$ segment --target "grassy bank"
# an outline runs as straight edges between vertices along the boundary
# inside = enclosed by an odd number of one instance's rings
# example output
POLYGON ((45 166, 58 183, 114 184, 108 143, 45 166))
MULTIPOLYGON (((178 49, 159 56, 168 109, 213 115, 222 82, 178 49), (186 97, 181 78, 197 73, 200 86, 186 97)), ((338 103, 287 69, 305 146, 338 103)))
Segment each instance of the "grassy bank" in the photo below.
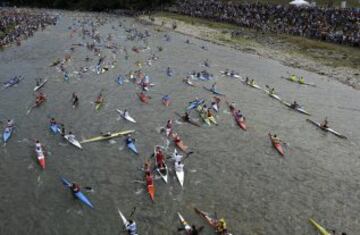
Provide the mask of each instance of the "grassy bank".
POLYGON ((215 22, 210 20, 181 15, 167 12, 159 12, 154 15, 171 19, 178 20, 194 26, 203 26, 220 31, 221 33, 209 35, 222 42, 247 47, 262 47, 266 46, 289 54, 293 56, 303 56, 314 60, 328 66, 335 67, 348 67, 358 69, 360 66, 360 49, 321 41, 314 40, 296 36, 286 35, 263 34, 250 29, 245 29, 235 25, 231 24, 215 22), (241 32, 239 37, 231 37, 231 32, 233 31, 241 32))

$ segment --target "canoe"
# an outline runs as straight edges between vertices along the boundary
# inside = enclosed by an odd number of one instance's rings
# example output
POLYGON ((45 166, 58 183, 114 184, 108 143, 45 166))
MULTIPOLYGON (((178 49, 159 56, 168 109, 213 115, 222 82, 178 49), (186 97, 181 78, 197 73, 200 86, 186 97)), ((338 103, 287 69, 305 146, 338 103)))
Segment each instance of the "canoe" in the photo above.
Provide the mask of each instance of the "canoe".
POLYGON ((94 137, 87 139, 81 141, 80 144, 82 144, 92 142, 107 140, 125 135, 130 134, 135 132, 135 130, 124 130, 126 131, 121 131, 110 134, 112 135, 106 136, 102 136, 104 135, 94 137))
MULTIPOLYGON (((195 208, 194 207, 195 212, 201 216, 216 232, 217 230, 217 226, 218 220, 209 216, 208 213, 205 212, 200 210, 201 209, 195 208)), ((232 234, 228 232, 224 234, 222 235, 232 235, 232 234)))
POLYGON ((134 143, 132 142, 130 143, 128 143, 127 146, 129 150, 136 154, 138 154, 138 151, 134 143))
POLYGON ((69 135, 65 135, 64 138, 71 144, 80 149, 82 149, 82 147, 79 141, 74 138, 75 139, 71 139, 70 140, 69 135))
POLYGON ((190 226, 179 212, 177 212, 177 214, 179 218, 181 224, 187 233, 188 234, 189 234, 193 231, 192 230, 191 226, 190 226))
POLYGON ((310 217, 309 221, 318 231, 321 235, 331 235, 331 233, 330 233, 324 228, 311 218, 310 217))
POLYGON ((225 94, 219 92, 211 88, 206 88, 208 87, 203 86, 204 89, 208 91, 213 93, 213 94, 221 96, 225 96, 225 94))
POLYGON ((45 169, 45 156, 42 148, 41 147, 41 151, 37 152, 38 151, 35 151, 37 159, 39 164, 42 169, 45 169))
POLYGON ((165 167, 163 169, 159 169, 158 166, 157 162, 155 149, 154 148, 154 152, 155 166, 156 170, 161 177, 164 181, 166 184, 168 181, 168 168, 165 161, 163 161, 165 167))
POLYGON ((123 111, 119 109, 115 110, 120 114, 121 117, 128 121, 133 122, 131 123, 136 123, 135 119, 130 116, 129 114, 125 115, 124 116, 124 111, 123 111))
POLYGON ((148 96, 144 94, 139 93, 137 94, 141 102, 148 104, 149 102, 149 98, 150 100, 149 96, 148 96))
POLYGON ((118 212, 124 227, 125 230, 126 228, 129 223, 125 216, 123 214, 120 210, 118 207, 118 212))
MULTIPOLYGON (((86 196, 80 191, 76 193, 74 193, 74 194, 76 198, 77 198, 83 203, 91 208, 94 208, 93 204, 92 204, 86 196)), ((62 177, 61 176, 61 180, 64 185, 65 186, 70 188, 71 184, 66 178, 62 177)))
POLYGON ((334 130, 330 128, 325 128, 321 127, 321 124, 312 120, 308 119, 305 120, 313 124, 321 129, 321 130, 329 132, 339 137, 340 138, 347 139, 347 137, 334 130))
POLYGON ((36 85, 33 91, 35 92, 39 90, 41 88, 47 83, 48 79, 45 79, 44 81, 37 86, 36 85))
POLYGON ((175 161, 174 167, 176 175, 177 178, 181 186, 182 187, 183 187, 184 181, 184 169, 182 168, 178 168, 176 167, 176 163, 175 161))
POLYGON ((56 134, 61 132, 58 124, 50 124, 49 128, 52 133, 56 134))
POLYGON ((280 155, 284 156, 285 153, 283 149, 281 144, 280 143, 276 143, 274 142, 271 134, 270 133, 268 134, 272 143, 274 147, 280 154, 280 155))
POLYGON ((11 137, 15 127, 10 127, 12 128, 5 128, 3 132, 3 142, 6 143, 8 142, 11 137))
POLYGON ((283 101, 282 103, 289 108, 299 112, 303 114, 311 116, 311 114, 303 109, 302 107, 293 108, 291 104, 283 101))

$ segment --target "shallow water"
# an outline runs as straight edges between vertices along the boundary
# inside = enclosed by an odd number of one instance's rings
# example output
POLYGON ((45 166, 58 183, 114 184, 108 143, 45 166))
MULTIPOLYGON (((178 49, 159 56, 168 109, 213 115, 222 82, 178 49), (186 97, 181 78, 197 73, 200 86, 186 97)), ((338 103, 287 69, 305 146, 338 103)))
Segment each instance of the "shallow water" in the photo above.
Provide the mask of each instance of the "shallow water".
MULTIPOLYGON (((22 74, 26 77, 18 86, 0 91, 0 119, 4 121, 9 118, 14 118, 18 127, 10 142, 0 149, 0 188, 1 192, 0 223, 0 234, 118 234, 123 230, 115 208, 119 208, 128 216, 136 205, 134 217, 139 227, 139 234, 177 234, 178 220, 176 214, 178 210, 191 223, 205 226, 204 234, 214 234, 202 219, 194 213, 193 206, 225 217, 232 234, 283 234, 308 235, 317 233, 307 221, 310 216, 329 228, 353 234, 359 234, 360 195, 359 191, 360 93, 349 87, 316 74, 283 66, 279 62, 190 38, 192 45, 185 44, 186 36, 170 32, 171 42, 166 42, 162 33, 156 32, 152 26, 144 26, 129 18, 113 18, 99 29, 104 38, 112 31, 115 41, 128 48, 129 60, 124 60, 124 54, 118 53, 116 68, 99 76, 92 72, 85 73, 82 79, 72 76, 68 82, 63 81, 63 75, 48 65, 57 58, 62 58, 72 45, 83 41, 77 33, 70 39, 68 27, 73 23, 72 13, 65 13, 57 25, 37 33, 18 47, 10 47, 0 53, 0 82, 5 81, 15 74, 22 74), (143 173, 138 169, 151 154, 155 144, 167 145, 159 130, 169 118, 176 118, 175 111, 182 113, 188 102, 196 97, 211 98, 211 94, 201 87, 210 86, 212 82, 196 82, 200 88, 187 87, 181 80, 187 72, 204 70, 201 64, 207 57, 212 65, 208 70, 215 75, 219 91, 226 93, 228 101, 234 101, 247 117, 248 132, 244 132, 236 125, 223 101, 217 117, 220 126, 196 128, 187 124, 175 123, 175 130, 195 153, 185 161, 185 183, 183 191, 171 170, 170 184, 163 183, 160 178, 155 181, 155 203, 151 202, 144 186, 133 181, 142 180, 143 173), (277 89, 279 96, 290 102, 295 99, 314 115, 310 118, 318 121, 327 116, 332 127, 347 136, 350 140, 343 140, 322 131, 305 121, 306 116, 290 110, 262 92, 244 85, 237 80, 219 76, 219 70, 233 69, 256 80, 259 85, 271 85, 277 89), (49 132, 48 123, 50 116, 62 122, 81 139, 98 135, 100 131, 112 131, 135 128, 139 156, 135 156, 124 147, 124 139, 118 138, 111 141, 83 144, 84 150, 80 151, 49 132), (156 84, 149 93, 152 98, 149 105, 142 104, 135 93, 141 91, 130 82, 118 87, 114 80, 119 73, 124 74, 136 69, 135 62, 149 57, 153 50, 160 59, 143 68, 156 84), (138 54, 131 51, 131 46, 144 44, 125 40, 124 28, 111 29, 112 24, 117 26, 120 21, 127 26, 134 24, 140 30, 148 29, 153 36, 147 41, 152 49, 138 54), (93 211, 75 201, 59 180, 60 175, 86 186, 92 186, 95 191, 87 194, 96 207, 93 211), (33 94, 34 80, 40 77, 50 79, 42 91, 48 96, 48 102, 25 115, 35 98, 33 94), (48 148, 47 168, 42 172, 36 162, 33 147, 33 139, 38 139, 48 148), (280 157, 272 147, 267 135, 268 131, 275 132, 288 143, 285 158, 280 157), (287 75, 287 71, 304 76, 306 80, 317 84, 317 88, 300 86, 279 77, 287 75), (138 124, 132 124, 119 118, 115 108, 127 108, 138 124), (97 113, 93 103, 101 90, 105 98, 105 104, 97 113), (70 99, 73 91, 79 94, 80 104, 78 109, 72 110, 70 99), (172 95, 172 103, 169 108, 162 105, 161 97, 166 94, 172 95), (166 76, 167 66, 173 68, 175 74, 171 79, 166 76), (165 51, 157 52, 157 46, 162 46, 165 51), (200 49, 205 44, 209 50, 200 49)), ((70 73, 84 65, 94 66, 99 59, 84 48, 77 46, 67 67, 70 73), (83 62, 86 56, 95 59, 89 63, 83 62)), ((110 58, 109 49, 101 49, 110 58)), ((194 111, 192 117, 199 118, 194 111)), ((169 152, 174 147, 171 142, 169 152)))

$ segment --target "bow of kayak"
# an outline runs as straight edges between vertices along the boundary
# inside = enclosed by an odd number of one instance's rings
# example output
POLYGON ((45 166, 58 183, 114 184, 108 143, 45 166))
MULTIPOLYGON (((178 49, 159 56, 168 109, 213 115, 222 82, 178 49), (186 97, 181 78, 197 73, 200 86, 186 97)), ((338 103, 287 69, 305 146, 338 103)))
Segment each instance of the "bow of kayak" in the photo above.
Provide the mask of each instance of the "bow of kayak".
POLYGON ((179 218, 181 224, 187 233, 190 233, 192 230, 191 226, 187 223, 187 222, 179 212, 177 212, 177 214, 179 218))
POLYGON ((135 119, 130 116, 129 114, 125 115, 124 113, 125 112, 119 109, 115 110, 119 113, 121 117, 128 121, 133 122, 131 123, 136 123, 135 119))
POLYGON ((309 221, 318 231, 321 235, 332 235, 324 228, 311 218, 310 217, 309 221))

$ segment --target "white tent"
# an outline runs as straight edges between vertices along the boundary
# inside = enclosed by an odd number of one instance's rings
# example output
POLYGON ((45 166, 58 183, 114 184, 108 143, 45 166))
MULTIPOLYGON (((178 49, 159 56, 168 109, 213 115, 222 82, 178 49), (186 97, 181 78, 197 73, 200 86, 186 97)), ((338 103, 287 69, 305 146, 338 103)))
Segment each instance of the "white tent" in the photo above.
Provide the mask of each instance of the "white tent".
POLYGON ((289 3, 290 5, 301 6, 310 6, 310 3, 304 0, 296 0, 292 1, 289 3))

